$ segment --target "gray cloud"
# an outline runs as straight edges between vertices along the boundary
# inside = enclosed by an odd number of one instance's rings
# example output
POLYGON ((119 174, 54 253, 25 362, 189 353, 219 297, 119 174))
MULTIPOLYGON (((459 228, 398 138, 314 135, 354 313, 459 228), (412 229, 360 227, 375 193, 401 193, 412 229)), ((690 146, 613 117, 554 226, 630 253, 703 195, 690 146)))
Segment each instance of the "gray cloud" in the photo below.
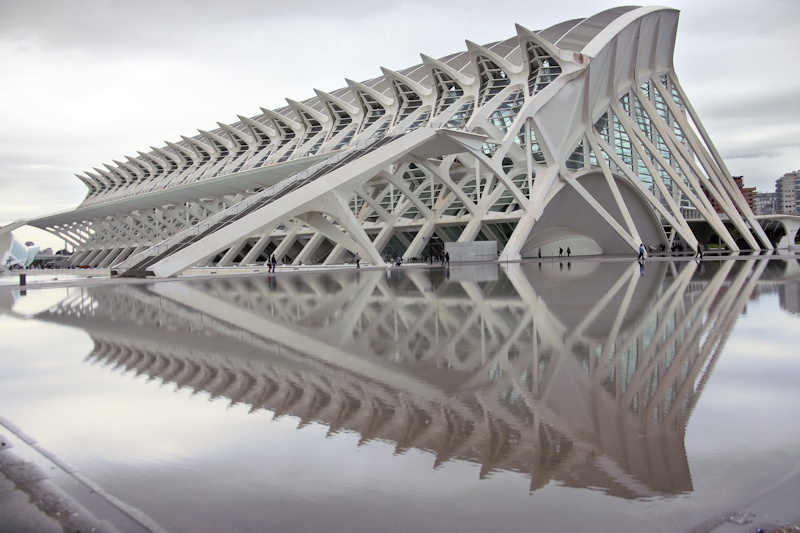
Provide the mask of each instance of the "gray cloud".
POLYGON ((139 0, 135 2, 120 2, 109 0, 88 0, 66 3, 61 0, 30 0, 23 2, 4 0, 0 2, 0 33, 8 40, 71 48, 92 47, 141 49, 156 48, 169 52, 163 45, 190 48, 203 43, 210 47, 243 42, 257 34, 268 34, 271 28, 294 20, 299 23, 317 19, 336 21, 340 19, 367 15, 385 10, 385 3, 369 2, 365 0, 348 1, 344 10, 341 3, 316 0, 297 3, 259 0, 234 0, 223 2, 212 0, 176 0, 168 2, 157 0, 139 0))

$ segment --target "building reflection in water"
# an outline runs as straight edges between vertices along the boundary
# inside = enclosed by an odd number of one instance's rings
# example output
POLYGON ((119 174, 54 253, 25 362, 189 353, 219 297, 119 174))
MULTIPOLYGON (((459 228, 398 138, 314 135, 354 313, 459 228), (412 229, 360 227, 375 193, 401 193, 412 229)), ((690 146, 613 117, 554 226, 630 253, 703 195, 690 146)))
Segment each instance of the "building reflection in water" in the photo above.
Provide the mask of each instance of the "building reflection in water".
POLYGON ((702 274, 696 262, 652 262, 642 276, 639 264, 576 262, 567 269, 532 264, 492 265, 439 269, 321 273, 272 277, 227 277, 208 280, 76 289, 68 299, 36 317, 83 328, 95 341, 87 361, 187 388, 274 413, 326 425, 330 432, 355 431, 364 443, 374 438, 395 443, 397 454, 412 447, 432 453, 435 467, 453 459, 479 463, 482 478, 498 470, 528 474, 532 491, 553 481, 571 487, 590 487, 627 499, 692 491, 692 483, 684 446, 686 424, 729 334, 767 264, 767 260, 705 262, 702 274))

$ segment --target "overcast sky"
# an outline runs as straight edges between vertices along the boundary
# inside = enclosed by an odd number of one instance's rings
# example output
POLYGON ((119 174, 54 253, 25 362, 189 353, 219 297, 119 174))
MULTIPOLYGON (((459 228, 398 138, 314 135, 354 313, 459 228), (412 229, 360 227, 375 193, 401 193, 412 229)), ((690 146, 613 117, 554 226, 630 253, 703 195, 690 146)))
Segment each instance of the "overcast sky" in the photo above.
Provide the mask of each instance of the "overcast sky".
MULTIPOLYGON (((285 105, 285 98, 303 100, 314 96, 313 88, 329 91, 345 86, 344 77, 360 81, 380 76, 380 65, 397 71, 420 62, 420 52, 437 58, 465 49, 464 39, 483 44, 514 36, 516 23, 534 31, 565 20, 586 17, 623 3, 603 0, 570 0, 527 2, 504 0, 375 1, 173 0, 79 0, 0 0, 0 225, 76 207, 86 194, 86 186, 73 175, 189 135, 260 112, 260 107, 275 108, 285 105)), ((800 167, 800 0, 675 0, 665 5, 681 10, 674 65, 683 86, 733 175, 744 175, 746 185, 773 192, 775 179, 800 167)), ((44 245, 58 245, 59 241, 35 229, 18 229, 14 235, 44 245)))

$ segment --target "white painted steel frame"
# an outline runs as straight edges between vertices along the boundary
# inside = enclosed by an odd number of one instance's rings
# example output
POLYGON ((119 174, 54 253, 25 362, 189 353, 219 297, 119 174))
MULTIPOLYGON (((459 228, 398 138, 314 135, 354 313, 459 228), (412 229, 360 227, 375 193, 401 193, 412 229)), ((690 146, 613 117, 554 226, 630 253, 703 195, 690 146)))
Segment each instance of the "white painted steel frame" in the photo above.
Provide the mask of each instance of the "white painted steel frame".
POLYGON ((512 260, 535 255, 533 250, 571 246, 574 254, 634 252, 640 243, 669 246, 675 241, 694 249, 701 241, 687 220, 704 220, 730 250, 773 247, 744 200, 679 83, 672 62, 679 12, 666 7, 615 8, 584 20, 566 32, 552 28, 535 33, 517 25, 516 37, 484 46, 467 41, 467 51, 438 60, 422 55, 423 63, 400 72, 382 68, 382 76, 362 83, 346 79, 347 87, 329 93, 317 90, 314 98, 262 113, 197 135, 79 175, 90 191, 78 209, 29 221, 74 245, 73 264, 113 267, 329 156, 374 136, 420 128, 465 129, 486 137, 481 150, 465 145, 460 153, 436 153, 434 144, 388 158, 366 179, 357 167, 343 169, 344 178, 326 193, 297 190, 292 203, 303 207, 277 218, 262 213, 260 226, 226 232, 226 243, 216 242, 161 271, 170 276, 194 265, 241 265, 264 262, 272 252, 296 262, 329 264, 344 261, 357 252, 372 262, 395 250, 408 259, 424 256, 431 236, 446 241, 499 240, 500 259, 512 260), (556 211, 572 212, 573 221, 545 222, 556 211), (717 214, 708 198, 713 198, 724 212, 717 214), (602 224, 587 224, 589 214, 602 224))

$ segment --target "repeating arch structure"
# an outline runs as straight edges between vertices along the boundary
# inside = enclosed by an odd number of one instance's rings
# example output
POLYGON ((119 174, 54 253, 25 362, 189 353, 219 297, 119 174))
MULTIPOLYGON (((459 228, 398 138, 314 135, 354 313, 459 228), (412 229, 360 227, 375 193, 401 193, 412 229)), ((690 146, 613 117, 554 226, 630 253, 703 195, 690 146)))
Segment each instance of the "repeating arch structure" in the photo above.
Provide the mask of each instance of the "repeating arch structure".
POLYGON ((479 463, 481 478, 499 470, 529 475, 531 492, 554 480, 571 487, 588 487, 629 499, 692 491, 691 475, 684 445, 685 430, 737 320, 755 293, 778 289, 797 277, 797 262, 757 261, 654 262, 643 277, 636 263, 608 262, 600 273, 593 262, 578 262, 565 271, 550 263, 541 271, 533 263, 452 267, 449 281, 440 270, 408 269, 386 273, 341 271, 311 276, 234 276, 177 283, 86 287, 68 291, 64 300, 34 315, 35 319, 85 331, 95 343, 84 361, 113 370, 121 380, 125 373, 186 389, 297 420, 300 427, 312 423, 324 424, 331 432, 358 432, 361 443, 374 440, 395 443, 398 454, 413 448, 429 453, 434 468, 456 459, 479 463), (569 303, 590 294, 593 305, 577 308, 569 303))
POLYGON ((89 193, 77 209, 28 221, 75 245, 74 264, 113 268, 120 273, 171 276, 197 265, 231 266, 264 263, 272 253, 293 262, 330 264, 344 261, 356 253, 372 263, 395 253, 408 259, 426 256, 430 242, 497 240, 501 259, 515 260, 569 245, 574 254, 630 253, 641 244, 698 246, 697 221, 716 234, 730 250, 774 248, 736 187, 679 82, 672 60, 679 14, 674 8, 627 6, 534 32, 517 25, 515 37, 483 46, 467 41, 466 50, 437 60, 422 54, 422 63, 399 71, 381 68, 382 76, 360 82, 347 79, 345 87, 334 91, 315 90, 316 96, 304 101, 287 100, 288 105, 187 137, 79 174, 89 193), (711 198, 722 208, 717 214, 711 198))

